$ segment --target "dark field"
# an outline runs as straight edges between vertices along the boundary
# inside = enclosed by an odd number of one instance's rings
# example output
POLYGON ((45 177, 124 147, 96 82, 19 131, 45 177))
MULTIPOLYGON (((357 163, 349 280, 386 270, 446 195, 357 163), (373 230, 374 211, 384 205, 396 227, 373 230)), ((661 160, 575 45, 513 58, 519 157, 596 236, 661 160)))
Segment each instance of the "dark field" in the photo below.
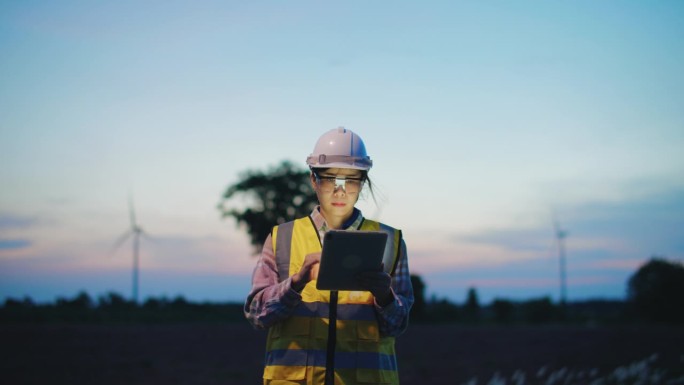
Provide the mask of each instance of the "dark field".
MULTIPOLYGON (((406 333, 397 339, 401 381, 403 385, 433 384, 528 384, 549 383, 588 384, 601 377, 605 383, 633 383, 628 376, 648 375, 646 384, 684 384, 684 329, 659 327, 604 327, 592 328, 564 326, 518 327, 431 325, 412 325, 406 333)), ((37 325, 0 326, 0 384, 260 384, 265 333, 254 331, 246 322, 234 324, 76 326, 37 325)))

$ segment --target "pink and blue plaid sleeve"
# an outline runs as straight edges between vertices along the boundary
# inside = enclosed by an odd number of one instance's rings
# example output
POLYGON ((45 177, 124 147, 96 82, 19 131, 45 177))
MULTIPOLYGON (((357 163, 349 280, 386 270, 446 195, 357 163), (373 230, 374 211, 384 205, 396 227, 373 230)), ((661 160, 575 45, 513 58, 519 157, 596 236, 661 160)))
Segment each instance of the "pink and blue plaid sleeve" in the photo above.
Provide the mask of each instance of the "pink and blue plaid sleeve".
POLYGON ((387 336, 395 336, 399 335, 405 331, 408 325, 409 313, 414 301, 413 291, 410 276, 406 246, 402 238, 399 260, 392 278, 391 286, 394 296, 394 301, 383 308, 376 304, 376 309, 379 316, 379 325, 381 334, 387 336))
POLYGON ((261 254, 253 272, 251 289, 248 295, 243 309, 245 317, 256 329, 265 329, 277 322, 290 316, 295 307, 301 302, 301 295, 291 288, 291 277, 280 282, 274 255, 271 236, 269 235, 266 240, 261 254))

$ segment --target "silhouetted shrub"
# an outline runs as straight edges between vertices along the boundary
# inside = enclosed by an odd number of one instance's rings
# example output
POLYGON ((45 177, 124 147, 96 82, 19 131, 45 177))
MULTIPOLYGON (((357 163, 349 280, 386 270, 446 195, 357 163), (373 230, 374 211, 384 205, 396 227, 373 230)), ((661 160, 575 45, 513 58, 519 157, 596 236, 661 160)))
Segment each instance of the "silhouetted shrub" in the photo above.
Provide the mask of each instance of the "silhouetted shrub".
POLYGON ((684 267, 681 263, 669 261, 655 257, 638 269, 636 273, 629 278, 628 285, 628 299, 632 309, 640 319, 648 321, 679 323, 684 323, 684 267))
POLYGON ((545 298, 530 300, 523 303, 522 306, 523 317, 526 322, 535 324, 552 322, 552 321, 556 320, 556 310, 549 297, 545 297, 545 298))
POLYGON ((442 323, 443 322, 455 322, 459 321, 460 312, 457 306, 445 299, 438 300, 434 299, 428 304, 426 308, 426 319, 432 322, 442 323))
POLYGON ((511 301, 507 300, 500 299, 496 299, 492 302, 491 306, 493 313, 494 321, 498 323, 510 323, 514 321, 514 314, 515 306, 511 301))
POLYGON ((464 317, 467 322, 478 322, 480 319, 480 312, 481 308, 478 297, 476 289, 474 287, 468 288, 466 302, 464 306, 464 317))
POLYGON ((71 299, 58 298, 56 302, 57 306, 64 309, 76 309, 85 310, 94 308, 94 303, 91 298, 87 293, 82 291, 75 298, 71 299))
POLYGON ((411 275, 410 277, 413 289, 414 297, 414 303, 411 309, 410 318, 413 321, 421 321, 425 320, 426 315, 425 290, 425 285, 421 277, 417 275, 411 275))
POLYGON ((5 300, 4 307, 5 309, 9 310, 30 309, 34 307, 35 305, 32 299, 26 296, 23 300, 19 300, 12 298, 8 298, 5 300))

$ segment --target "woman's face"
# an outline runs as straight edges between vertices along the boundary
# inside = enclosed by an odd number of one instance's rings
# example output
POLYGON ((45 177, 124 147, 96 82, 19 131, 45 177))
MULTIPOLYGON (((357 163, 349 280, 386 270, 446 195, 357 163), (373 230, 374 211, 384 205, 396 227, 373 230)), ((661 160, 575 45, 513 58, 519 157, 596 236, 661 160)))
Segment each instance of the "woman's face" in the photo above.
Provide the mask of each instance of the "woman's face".
POLYGON ((362 172, 359 170, 339 168, 331 168, 319 172, 311 177, 312 185, 317 195, 320 206, 321 212, 329 225, 336 227, 342 224, 345 220, 349 218, 353 212, 354 206, 358 199, 362 185, 362 172), (349 181, 345 183, 340 180, 335 180, 335 178, 343 178, 349 181), (341 187, 345 184, 345 188, 341 187))

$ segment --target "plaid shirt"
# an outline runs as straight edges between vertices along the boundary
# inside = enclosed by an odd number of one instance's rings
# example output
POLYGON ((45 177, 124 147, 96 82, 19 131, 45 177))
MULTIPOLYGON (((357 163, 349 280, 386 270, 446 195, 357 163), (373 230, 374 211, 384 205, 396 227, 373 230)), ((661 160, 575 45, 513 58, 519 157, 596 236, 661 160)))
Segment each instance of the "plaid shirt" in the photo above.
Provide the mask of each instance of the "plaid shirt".
MULTIPOLYGON (((252 286, 244 306, 244 315, 256 329, 265 329, 277 322, 288 317, 302 300, 301 294, 294 290, 291 285, 291 276, 279 283, 279 274, 277 268, 270 234, 264 244, 262 251, 253 273, 252 286)), ((408 325, 408 315, 414 300, 409 270, 405 243, 402 238, 400 247, 401 251, 391 283, 391 289, 395 300, 385 307, 381 307, 375 302, 376 312, 380 333, 386 336, 396 336, 402 333, 408 325)), ((317 206, 310 215, 319 233, 321 241, 329 228, 317 206)), ((345 230, 358 230, 364 218, 358 210, 354 208, 355 212, 345 230)))

